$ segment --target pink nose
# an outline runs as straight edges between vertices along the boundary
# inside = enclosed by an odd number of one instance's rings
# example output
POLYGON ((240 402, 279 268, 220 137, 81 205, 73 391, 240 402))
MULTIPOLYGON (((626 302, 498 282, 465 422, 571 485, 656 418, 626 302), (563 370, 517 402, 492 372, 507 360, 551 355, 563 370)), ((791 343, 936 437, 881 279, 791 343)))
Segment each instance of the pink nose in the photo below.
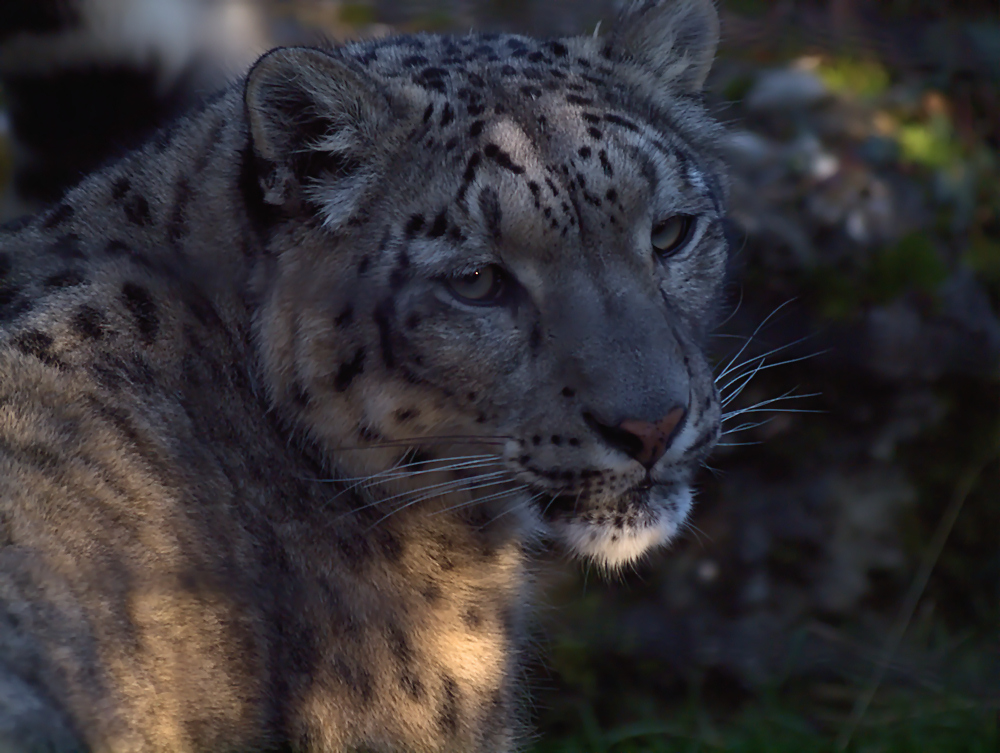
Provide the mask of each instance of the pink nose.
POLYGON ((638 420, 628 419, 621 422, 618 428, 636 437, 641 442, 641 450, 632 456, 647 468, 652 468, 664 454, 669 446, 674 432, 685 416, 687 410, 677 407, 657 422, 647 422, 638 420))

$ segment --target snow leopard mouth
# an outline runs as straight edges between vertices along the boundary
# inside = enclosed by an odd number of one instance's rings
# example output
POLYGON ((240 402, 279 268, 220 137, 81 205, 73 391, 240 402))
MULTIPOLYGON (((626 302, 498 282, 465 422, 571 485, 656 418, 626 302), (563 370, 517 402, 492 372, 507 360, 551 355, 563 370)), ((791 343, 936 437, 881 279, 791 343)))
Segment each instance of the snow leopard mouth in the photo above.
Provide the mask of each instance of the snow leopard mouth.
POLYGON ((553 537, 572 554, 609 570, 615 570, 635 561, 650 551, 668 544, 681 529, 692 506, 693 496, 689 484, 651 484, 647 482, 637 486, 614 500, 587 501, 576 495, 565 494, 556 496, 541 505, 542 516, 553 537))

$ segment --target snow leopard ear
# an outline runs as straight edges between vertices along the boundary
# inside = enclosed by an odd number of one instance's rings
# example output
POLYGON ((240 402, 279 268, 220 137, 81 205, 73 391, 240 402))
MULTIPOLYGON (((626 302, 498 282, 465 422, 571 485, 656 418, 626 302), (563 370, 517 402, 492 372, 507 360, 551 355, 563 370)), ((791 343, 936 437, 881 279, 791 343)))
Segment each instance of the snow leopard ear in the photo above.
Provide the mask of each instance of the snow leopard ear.
POLYGON ((367 78, 325 52, 310 48, 280 48, 263 55, 248 73, 244 97, 253 151, 259 167, 258 173, 265 203, 291 209, 311 200, 310 190, 324 179, 328 182, 357 177, 376 150, 379 135, 389 124, 391 117, 390 103, 367 78))
POLYGON ((700 91, 712 65, 719 38, 719 19, 713 0, 627 0, 619 16, 618 23, 611 38, 612 48, 653 74, 659 88, 669 87, 692 93, 700 91))

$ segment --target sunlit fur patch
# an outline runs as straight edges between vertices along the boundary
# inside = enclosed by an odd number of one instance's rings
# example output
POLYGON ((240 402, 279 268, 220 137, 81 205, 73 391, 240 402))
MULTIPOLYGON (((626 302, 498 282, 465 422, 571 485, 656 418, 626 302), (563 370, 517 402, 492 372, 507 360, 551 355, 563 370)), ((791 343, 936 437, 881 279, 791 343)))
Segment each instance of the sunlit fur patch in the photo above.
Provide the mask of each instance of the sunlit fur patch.
POLYGON ((633 502, 628 514, 628 521, 620 526, 615 524, 616 512, 598 510, 582 515, 555 519, 550 522, 552 532, 572 554, 596 564, 606 570, 617 570, 635 561, 654 549, 668 544, 679 532, 692 506, 693 496, 689 485, 673 487, 654 487, 642 502, 633 502))

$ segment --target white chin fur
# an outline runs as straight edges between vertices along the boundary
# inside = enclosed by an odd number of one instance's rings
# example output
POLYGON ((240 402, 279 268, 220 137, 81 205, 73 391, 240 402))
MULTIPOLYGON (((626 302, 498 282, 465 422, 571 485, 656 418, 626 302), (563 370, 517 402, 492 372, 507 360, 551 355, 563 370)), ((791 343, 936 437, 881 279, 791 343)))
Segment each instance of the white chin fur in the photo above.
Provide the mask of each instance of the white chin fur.
POLYGON ((669 500, 650 499, 648 511, 635 526, 620 529, 611 525, 589 522, 577 519, 565 519, 556 521, 553 525, 556 534, 573 554, 591 561, 607 570, 616 570, 638 559, 652 549, 665 545, 677 534, 691 507, 693 496, 689 487, 673 491, 669 500))

